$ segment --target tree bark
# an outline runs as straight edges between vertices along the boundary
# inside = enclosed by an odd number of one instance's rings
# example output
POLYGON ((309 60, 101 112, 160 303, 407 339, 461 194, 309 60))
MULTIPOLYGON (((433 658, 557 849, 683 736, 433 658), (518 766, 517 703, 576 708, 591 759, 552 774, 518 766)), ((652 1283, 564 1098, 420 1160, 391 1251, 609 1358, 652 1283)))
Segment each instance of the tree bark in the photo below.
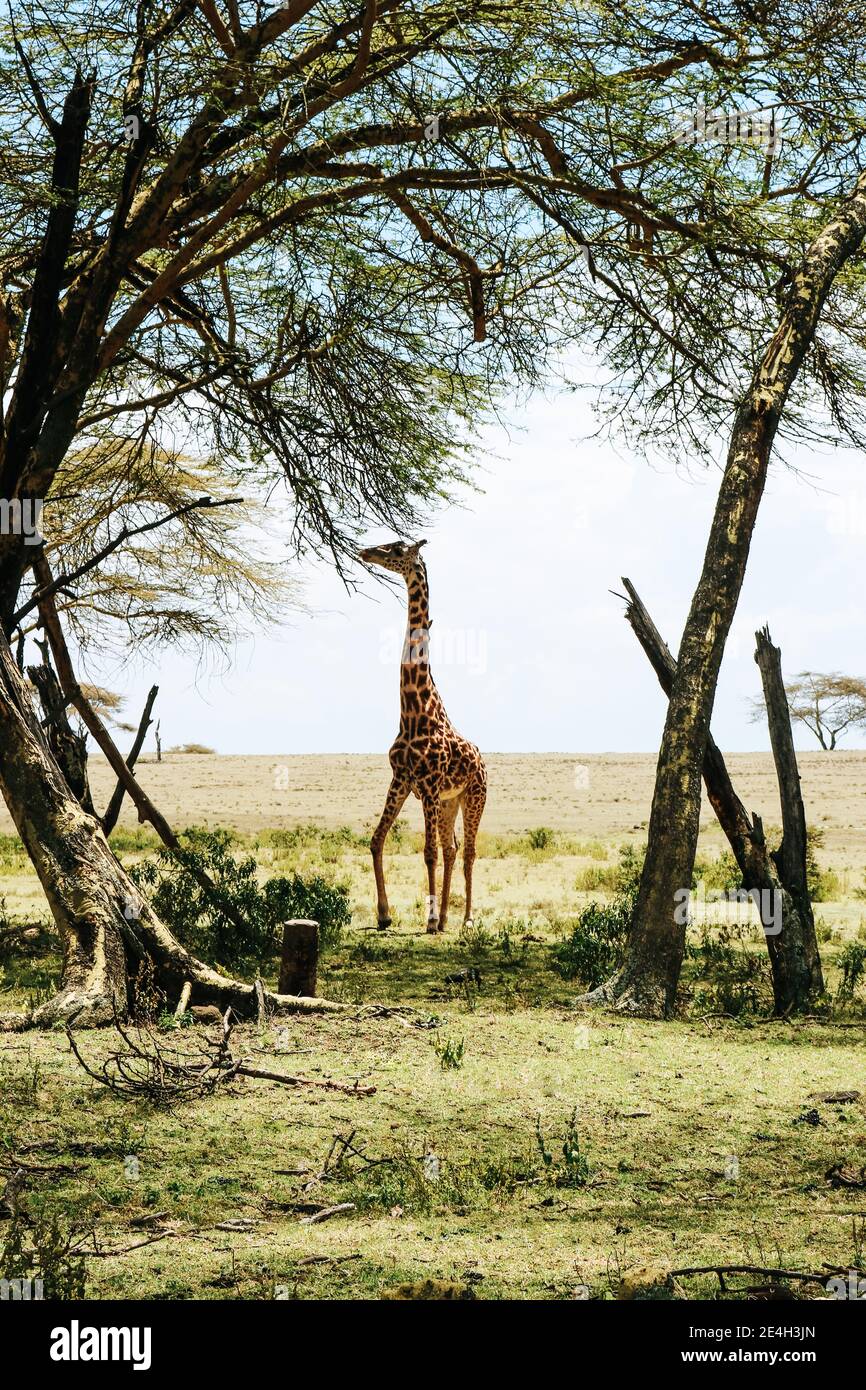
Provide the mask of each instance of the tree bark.
MULTIPOLYGON (((747 892, 760 894, 760 911, 765 933, 771 968, 775 1013, 780 1016, 810 1007, 823 990, 823 978, 806 878, 805 813, 802 817, 802 833, 796 840, 799 857, 793 851, 783 859, 768 852, 761 818, 756 814, 751 818, 734 788, 721 751, 709 733, 702 771, 708 796, 742 874, 742 886, 747 892), (774 930, 778 925, 775 905, 781 903, 781 930, 774 930), (764 894, 771 894, 772 911, 766 912, 764 894)), ((675 680, 677 665, 630 580, 622 579, 630 599, 625 615, 657 675, 663 690, 669 696, 675 680)), ((787 719, 788 738, 795 776, 795 789, 789 775, 784 785, 780 775, 780 793, 784 805, 788 796, 799 796, 799 779, 779 661, 773 700, 781 724, 787 719), (780 689, 785 706, 777 704, 780 689)), ((784 741, 784 728, 778 736, 784 741)))
MULTIPOLYGON (((224 976, 190 955, 176 940, 143 899, 111 851, 98 819, 86 812, 70 790, 54 758, 40 726, 25 683, 6 641, 0 638, 0 789, 37 873, 64 944, 63 978, 59 994, 29 1015, 4 1020, 6 1027, 18 1022, 46 1026, 61 1022, 82 1026, 98 1026, 129 1014, 131 983, 140 961, 148 957, 154 965, 154 984, 175 1000, 188 980, 193 1003, 232 1007, 241 1017, 256 1016, 255 987, 224 976)), ((265 994, 269 1009, 275 1012, 325 1012, 343 1007, 325 1000, 265 994)))
POLYGON ((823 991, 823 980, 808 881, 808 847, 806 819, 789 709, 781 668, 781 652, 770 640, 769 628, 757 632, 755 658, 761 673, 772 748, 779 786, 783 829, 782 841, 772 858, 788 900, 789 922, 778 947, 785 961, 785 981, 791 1008, 802 1008, 823 991))
MULTIPOLYGON (((158 693, 158 686, 152 686, 149 692, 133 744, 126 758, 126 766, 132 773, 144 743, 148 729, 152 721, 150 716, 158 693)), ((102 827, 107 837, 117 824, 126 789, 123 780, 119 779, 102 818, 102 827)))
POLYGON ((675 909, 681 893, 690 887, 698 836, 702 771, 719 669, 744 578, 757 511, 762 498, 772 446, 787 398, 811 343, 827 295, 841 266, 860 246, 866 234, 866 176, 862 174, 856 188, 810 246, 790 288, 777 331, 766 348, 736 415, 702 571, 682 636, 658 762, 646 854, 631 931, 620 971, 593 993, 595 1002, 609 1003, 621 1013, 668 1017, 674 1010, 685 944, 685 927, 675 909))
MULTIPOLYGON (((129 760, 125 761, 102 721, 77 682, 57 611, 53 595, 49 594, 40 600, 39 611, 55 661, 64 697, 77 711, 136 807, 140 821, 151 823, 166 846, 176 852, 181 852, 183 847, 177 835, 134 777, 129 760)), ((245 930, 246 924, 237 909, 218 889, 206 872, 195 862, 188 860, 185 867, 203 890, 241 933, 245 930)), ((34 572, 40 583, 46 580, 46 588, 50 585, 51 571, 43 556, 34 561, 34 572)))
POLYGON ((43 658, 41 665, 28 667, 27 673, 39 696, 45 718, 45 728, 50 748, 71 789, 86 811, 95 814, 89 783, 87 765, 86 734, 76 734, 71 726, 66 712, 67 704, 55 673, 50 664, 47 644, 39 643, 43 658))
POLYGON ((294 919, 284 923, 284 929, 278 989, 284 995, 314 995, 316 990, 319 946, 318 925, 314 920, 294 919))

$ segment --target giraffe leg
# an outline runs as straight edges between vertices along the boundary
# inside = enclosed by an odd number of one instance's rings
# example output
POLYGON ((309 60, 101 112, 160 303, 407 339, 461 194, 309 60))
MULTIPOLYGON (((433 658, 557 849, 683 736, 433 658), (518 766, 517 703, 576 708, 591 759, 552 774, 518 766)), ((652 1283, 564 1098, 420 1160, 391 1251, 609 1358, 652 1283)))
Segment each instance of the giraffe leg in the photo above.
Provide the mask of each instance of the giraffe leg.
POLYGON ((446 801, 440 801, 438 821, 439 840, 443 856, 443 872, 438 930, 444 932, 446 925, 453 868, 457 853, 457 845, 454 827, 459 806, 459 798, 453 798, 446 801))
POLYGON ((383 866, 383 850, 387 835, 409 794, 409 786, 395 777, 392 781, 387 796, 384 811, 371 839, 371 849, 377 893, 377 917, 379 930, 385 930, 392 924, 385 885, 383 866))
POLYGON ((466 791, 463 798, 463 811, 464 849, 463 855, 465 891, 464 925, 472 925, 472 884, 477 832, 486 801, 486 784, 482 781, 466 791))
POLYGON ((434 795, 425 795, 422 800, 425 829, 424 859, 427 870, 428 886, 427 913, 427 932, 433 934, 438 931, 439 917, 436 894, 437 842, 439 811, 439 797, 438 792, 434 795))

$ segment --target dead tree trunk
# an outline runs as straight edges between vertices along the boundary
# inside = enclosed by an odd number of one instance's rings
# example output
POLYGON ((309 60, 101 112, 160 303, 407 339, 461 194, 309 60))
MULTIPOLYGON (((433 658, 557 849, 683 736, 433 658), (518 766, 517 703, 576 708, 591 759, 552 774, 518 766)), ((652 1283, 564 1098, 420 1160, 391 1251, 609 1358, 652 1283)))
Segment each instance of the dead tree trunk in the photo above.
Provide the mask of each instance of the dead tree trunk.
POLYGON ((783 833, 781 844, 772 857, 790 904, 790 921, 785 944, 786 967, 790 975, 789 988, 794 1007, 800 1007, 824 989, 811 899, 808 886, 808 849, 806 819, 787 698, 782 675, 780 649, 772 645, 768 627, 756 633, 755 659, 760 669, 773 754, 780 794, 783 833))
POLYGON ((316 990, 319 946, 318 925, 315 921, 303 919, 293 919, 284 924, 281 962, 278 988, 280 995, 314 995, 316 990))
MULTIPOLYGON (((26 685, 7 642, 0 637, 0 789, 38 876, 64 944, 64 966, 60 993, 29 1015, 2 1020, 5 1024, 51 1026, 60 1020, 80 1026, 102 1025, 128 1012, 131 982, 142 959, 153 962, 154 982, 174 1002, 188 980, 193 1003, 232 1007, 241 1016, 255 1016, 257 1004, 254 986, 227 978, 189 955, 151 910, 112 853, 98 820, 84 810, 69 788, 42 731, 26 685)), ((341 1008, 324 1000, 267 995, 267 1005, 272 1011, 315 1012, 341 1008)))
POLYGON ((44 726, 50 748, 72 791, 86 811, 95 814, 89 783, 87 767, 86 733, 78 735, 71 726, 67 714, 67 705, 60 684, 50 663, 48 643, 37 642, 43 657, 41 665, 27 667, 27 674, 38 693, 44 716, 44 726))
MULTIPOLYGON (((788 857, 768 852, 761 817, 750 815, 735 791, 721 751, 710 734, 701 771, 708 796, 741 871, 743 889, 758 896, 771 967, 775 1014, 782 1015, 809 1007, 823 991, 823 980, 806 878, 806 848, 805 821, 791 733, 789 713, 781 679, 781 667, 778 661, 778 685, 772 690, 780 741, 784 742, 784 722, 794 774, 779 779, 783 808, 787 805, 802 833, 791 836, 790 842, 799 848, 788 857), (781 930, 775 906, 781 902, 781 930), (786 702, 779 706, 778 690, 786 702)), ((676 676, 676 663, 630 580, 622 579, 630 599, 625 615, 656 673, 664 693, 669 696, 676 676)))
MULTIPOLYGON (((142 749, 148 729, 152 721, 150 716, 158 693, 158 686, 153 686, 150 690, 133 744, 126 758, 126 767, 132 772, 142 749)), ((115 789, 102 817, 103 832, 108 836, 116 825, 126 791, 124 781, 119 778, 115 789)))
POLYGON ((682 636, 659 755, 645 857, 632 927, 620 971, 594 992, 594 999, 624 1013, 663 1017, 673 1013, 685 944, 685 927, 677 918, 678 897, 691 883, 699 826, 701 778, 719 669, 745 575, 754 525, 763 493, 771 451, 788 396, 811 345, 827 294, 843 264, 859 249, 866 235, 866 176, 862 174, 854 190, 808 248, 790 286, 777 331, 766 346, 737 412, 703 565, 682 636))
MULTIPOLYGON (((140 821, 151 823, 166 846, 176 852, 182 852, 183 846, 174 831, 134 777, 129 759, 125 761, 103 723, 77 682, 57 612, 53 595, 49 594, 39 602, 40 617, 52 651, 65 700, 73 705, 118 777, 119 783, 129 795, 137 809, 140 821)), ((245 930, 245 922, 235 906, 220 893, 211 879, 195 862, 187 861, 187 870, 207 895, 218 904, 221 910, 241 933, 245 930)), ((40 582, 49 587, 53 579, 47 561, 41 556, 34 561, 34 570, 40 582)))

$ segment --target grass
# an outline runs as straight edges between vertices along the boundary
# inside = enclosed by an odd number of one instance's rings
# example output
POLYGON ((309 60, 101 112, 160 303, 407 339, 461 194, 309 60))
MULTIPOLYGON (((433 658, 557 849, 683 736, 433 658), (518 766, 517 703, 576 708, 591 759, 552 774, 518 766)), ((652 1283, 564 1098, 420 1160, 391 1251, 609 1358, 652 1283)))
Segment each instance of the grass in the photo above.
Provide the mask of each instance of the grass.
MULTIPOLYGON (((297 1297, 370 1297, 401 1281, 430 1277, 475 1282, 479 1297, 568 1298, 577 1284, 588 1284, 595 1296, 610 1297, 621 1274, 641 1264, 758 1263, 808 1269, 851 1262, 858 1229, 856 1194, 830 1188, 823 1175, 835 1163, 855 1165, 866 1137, 866 1116, 860 1107, 818 1105, 820 1125, 797 1122, 815 1104, 810 1093, 848 1089, 858 1080, 850 1035, 831 1026, 646 1024, 581 1017, 562 1009, 513 1013, 449 1006, 440 1028, 464 1042, 460 1068, 442 1068, 431 1032, 364 1017, 290 1021, 275 1029, 243 1028, 242 1046, 260 1063, 314 1076, 359 1077, 378 1086, 375 1096, 358 1099, 247 1081, 172 1116, 119 1100, 82 1077, 61 1034, 4 1042, 0 1161, 24 1160, 48 1169, 28 1182, 29 1210, 97 1231, 102 1248, 135 1244, 142 1232, 130 1224, 143 1214, 166 1211, 170 1238, 119 1257, 89 1260, 89 1297, 272 1297, 280 1284, 297 1297), (537 1124, 556 1163, 574 1111, 588 1170, 584 1186, 568 1186, 539 1159, 537 1124), (317 1182, 335 1135, 352 1134, 355 1155, 317 1182), (302 1224, 306 1208, 354 1202, 355 1211, 315 1227, 302 1224), (219 1232, 219 1223, 242 1217, 254 1223, 247 1232, 219 1232), (724 1177, 731 1154, 740 1160, 736 1183, 724 1177), (55 1176, 49 1169, 62 1163, 77 1170, 55 1176)), ((82 1046, 96 1059, 110 1046, 106 1034, 90 1034, 82 1046)))
MULTIPOLYGON (((560 833, 535 846, 527 835, 490 837, 497 850, 478 862, 483 910, 471 931, 459 931, 459 911, 443 938, 425 934, 416 833, 399 826, 387 859, 397 929, 382 935, 373 926, 367 842, 357 832, 304 827, 238 836, 239 845, 256 853, 263 875, 307 868, 350 882, 354 925, 321 963, 320 991, 351 1006, 345 1014, 239 1027, 235 1044, 261 1068, 376 1085, 372 1097, 243 1080, 171 1114, 114 1095, 82 1074, 62 1033, 0 1035, 0 1178, 24 1163, 28 1215, 95 1236, 104 1257, 86 1259, 88 1298, 377 1298, 398 1284, 426 1279, 455 1280, 482 1298, 571 1299, 584 1284, 595 1298, 614 1297, 621 1277, 634 1267, 750 1263, 812 1270, 864 1261, 863 1194, 831 1187, 824 1174, 834 1165, 859 1168, 866 1139, 865 1103, 833 1104, 815 1097, 863 1087, 861 1021, 864 994, 810 1022, 768 1022, 753 1014, 721 1018, 705 990, 744 955, 760 965, 765 947, 746 926, 735 939, 712 925, 692 932, 685 976, 692 1014, 674 1023, 656 1024, 585 1013, 573 1005, 578 988, 551 967, 551 945, 570 931, 584 894, 573 887, 581 874, 617 867, 617 846, 573 842, 560 833), (160 1213, 165 1238, 115 1256, 146 1238, 140 1218, 160 1213), (354 1209, 320 1224, 304 1224, 309 1209, 348 1203, 354 1209), (385 1002, 408 1010, 400 1017, 369 1009, 385 1002), (242 1219, 246 1229, 218 1229, 242 1219)), ((46 931, 0 953, 0 1008, 15 1008, 50 992, 60 970, 55 941, 46 931)), ((836 958, 860 927, 862 903, 821 904, 833 934, 822 946, 834 990, 836 958)), ((119 831, 114 848, 130 863, 154 849, 149 832, 119 831)), ((27 876, 9 836, 0 851, 4 887, 27 876)), ((118 1044, 108 1032, 91 1032, 79 1042, 94 1065, 118 1044)), ((686 1282, 693 1296, 718 1292, 715 1278, 686 1282)), ((46 916, 31 882, 30 921, 46 916)))

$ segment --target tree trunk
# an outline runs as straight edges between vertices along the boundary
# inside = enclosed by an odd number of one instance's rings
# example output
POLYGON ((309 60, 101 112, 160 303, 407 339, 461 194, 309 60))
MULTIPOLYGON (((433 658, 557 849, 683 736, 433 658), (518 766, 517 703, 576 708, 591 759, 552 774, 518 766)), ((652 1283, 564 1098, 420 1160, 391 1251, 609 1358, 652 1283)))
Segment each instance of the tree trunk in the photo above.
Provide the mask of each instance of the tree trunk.
MULTIPOLYGON (((823 980, 806 879, 805 816, 802 837, 797 840, 801 855, 800 863, 782 860, 768 852, 760 816, 751 817, 735 791, 721 751, 709 733, 702 771, 708 796, 740 869, 743 889, 760 895, 758 900, 771 966, 775 1012, 778 1016, 809 1007, 823 991, 823 980), (781 915, 774 910, 781 902, 781 915)), ((664 692, 669 695, 676 677, 676 663, 630 580, 623 579, 630 601, 625 615, 655 671, 664 692)), ((789 777, 784 785, 780 776, 780 794, 784 802, 791 784, 789 777)), ((787 718, 791 757, 793 749, 787 700, 783 712, 787 718)), ((776 690, 784 691, 779 663, 776 690)), ((797 773, 795 795, 799 798, 799 777, 797 773)))
MULTIPOLYGON (((154 984, 175 1002, 189 979, 193 1003, 232 1007, 242 1017, 256 1015, 255 987, 226 977, 194 958, 179 944, 143 899, 114 856, 97 819, 85 812, 70 790, 50 750, 7 642, 0 638, 0 789, 40 880, 64 946, 63 978, 59 994, 29 1015, 4 1020, 6 1026, 27 1022, 45 1027, 61 1022, 82 1026, 97 1026, 128 1015, 132 980, 141 961, 148 957, 154 966, 154 984)), ((268 1007, 275 1012, 311 1012, 335 1010, 342 1006, 327 1001, 267 994, 268 1007)))
POLYGON ((771 643, 768 627, 756 633, 756 661, 760 669, 774 760, 780 792, 783 834, 781 846, 771 855, 787 898, 788 919, 778 944, 780 955, 784 957, 786 994, 789 1008, 802 1008, 823 991, 823 980, 808 882, 807 856, 808 852, 806 820, 789 710, 782 673, 780 649, 771 643))
POLYGON ((316 990, 319 946, 318 925, 314 920, 294 919, 284 923, 281 963, 278 988, 282 995, 314 995, 316 990))
POLYGON ((644 866, 624 961, 618 974, 593 993, 597 1002, 609 1002, 620 1012, 662 1018, 673 1013, 685 944, 685 928, 675 907, 691 883, 699 825, 701 777, 719 669, 744 578, 756 516, 764 488, 771 449, 788 395, 812 341, 826 296, 842 264, 859 248, 866 234, 866 176, 862 174, 855 190, 810 246, 792 283, 778 329, 764 352, 736 416, 702 571, 682 636, 659 757, 644 866))
POLYGON ((87 765, 86 734, 76 734, 71 726, 66 712, 67 704, 56 676, 50 664, 47 644, 38 643, 42 651, 43 659, 41 665, 28 667, 27 674, 38 692, 45 719, 44 725, 51 750, 70 788, 86 811, 95 814, 89 783, 87 765))

